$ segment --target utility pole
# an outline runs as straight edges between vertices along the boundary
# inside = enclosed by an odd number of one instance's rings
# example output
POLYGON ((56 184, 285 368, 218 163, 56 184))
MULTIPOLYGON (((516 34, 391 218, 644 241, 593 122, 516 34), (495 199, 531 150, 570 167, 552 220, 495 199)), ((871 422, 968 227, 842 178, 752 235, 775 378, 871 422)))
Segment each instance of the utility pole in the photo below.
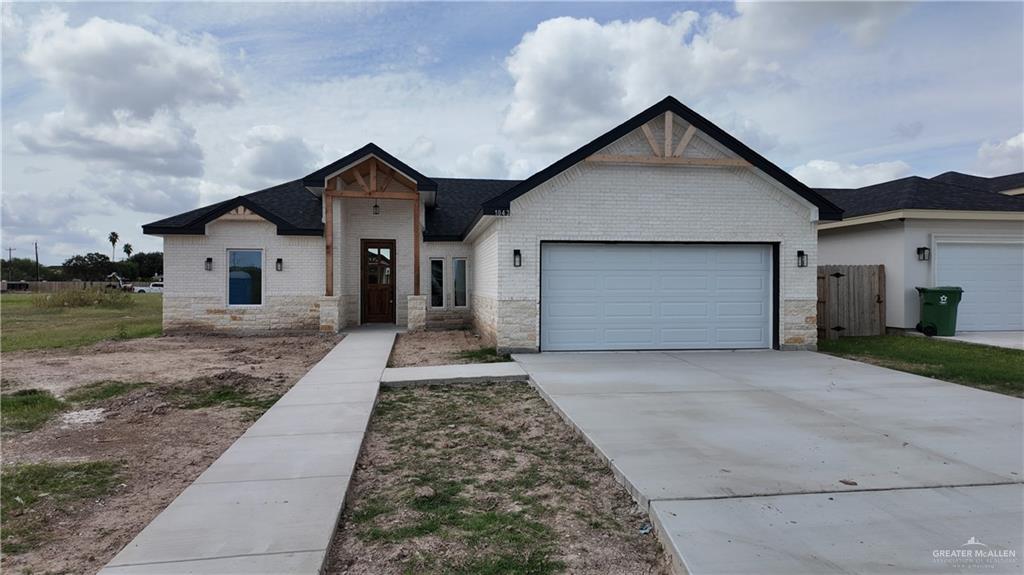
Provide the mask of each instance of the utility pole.
POLYGON ((7 248, 9 253, 8 262, 9 282, 13 282, 13 261, 12 252, 17 250, 15 248, 11 248, 7 248))
POLYGON ((36 281, 39 282, 40 280, 40 270, 38 252, 38 242, 34 242, 35 257, 35 261, 36 281))

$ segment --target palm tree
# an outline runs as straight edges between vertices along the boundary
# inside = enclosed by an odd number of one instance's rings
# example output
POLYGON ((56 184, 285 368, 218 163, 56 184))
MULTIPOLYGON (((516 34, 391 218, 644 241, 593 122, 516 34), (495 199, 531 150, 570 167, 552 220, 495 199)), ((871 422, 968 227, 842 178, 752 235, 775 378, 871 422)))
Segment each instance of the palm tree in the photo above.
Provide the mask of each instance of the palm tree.
POLYGON ((119 235, 115 232, 110 232, 108 239, 112 246, 112 261, 116 261, 116 245, 119 240, 119 235))
POLYGON ((133 254, 133 249, 131 244, 126 242, 123 246, 123 251, 128 259, 130 259, 132 252, 133 254))

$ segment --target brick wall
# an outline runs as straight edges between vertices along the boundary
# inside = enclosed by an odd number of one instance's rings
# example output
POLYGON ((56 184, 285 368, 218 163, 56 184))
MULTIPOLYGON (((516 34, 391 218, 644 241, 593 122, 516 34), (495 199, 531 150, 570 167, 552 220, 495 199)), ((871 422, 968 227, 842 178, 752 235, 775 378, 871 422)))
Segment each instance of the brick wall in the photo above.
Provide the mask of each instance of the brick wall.
POLYGON ((207 225, 206 235, 168 236, 164 238, 164 260, 165 282, 163 322, 165 331, 238 329, 247 330, 292 329, 320 329, 320 300, 324 287, 324 246, 322 237, 279 236, 273 223, 259 221, 216 221, 207 225), (263 303, 259 306, 227 306, 228 264, 228 249, 263 249, 263 303), (283 259, 283 271, 278 272, 273 268, 277 258, 283 259), (213 271, 205 271, 205 261, 208 257, 213 259, 213 271))
MULTIPOLYGON (((499 347, 518 349, 537 348, 540 250, 540 241, 582 241, 779 242, 780 248, 780 341, 790 347, 814 347, 817 336, 807 319, 816 313, 808 304, 816 300, 816 235, 813 221, 817 211, 807 202, 751 168, 709 168, 664 166, 604 165, 581 163, 512 202, 511 215, 497 221, 497 338, 499 347), (807 268, 796 267, 796 251, 806 251, 810 260, 807 268), (522 268, 513 268, 511 254, 515 248, 522 251, 522 268)), ((650 155, 650 151, 639 129, 606 148, 605 153, 650 155)), ((684 155, 714 157, 726 155, 718 145, 697 136, 684 155)))
POLYGON ((475 330, 491 345, 495 345, 497 341, 498 313, 497 305, 498 291, 498 232, 501 222, 495 222, 473 241, 470 273, 474 290, 471 296, 472 308, 472 323, 475 330))

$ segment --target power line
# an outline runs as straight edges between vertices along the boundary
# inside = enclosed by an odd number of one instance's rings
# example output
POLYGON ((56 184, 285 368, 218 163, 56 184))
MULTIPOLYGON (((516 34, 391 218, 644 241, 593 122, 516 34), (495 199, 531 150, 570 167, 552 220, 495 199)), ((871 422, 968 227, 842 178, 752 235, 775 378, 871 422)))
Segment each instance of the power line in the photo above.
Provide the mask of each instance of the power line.
POLYGON ((7 248, 9 253, 8 262, 9 282, 13 282, 13 259, 12 252, 17 250, 15 248, 11 248, 7 248))

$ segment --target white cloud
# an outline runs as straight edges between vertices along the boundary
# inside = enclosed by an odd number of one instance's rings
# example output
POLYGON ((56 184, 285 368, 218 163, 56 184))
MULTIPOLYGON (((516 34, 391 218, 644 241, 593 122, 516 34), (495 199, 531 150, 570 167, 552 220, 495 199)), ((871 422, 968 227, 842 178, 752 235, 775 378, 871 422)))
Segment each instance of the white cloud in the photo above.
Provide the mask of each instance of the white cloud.
POLYGON ((315 169, 319 156, 302 137, 296 136, 276 125, 262 125, 251 128, 246 134, 241 144, 241 152, 233 160, 234 172, 239 183, 253 187, 264 187, 296 179, 315 169))
POLYGON ((22 60, 28 69, 64 95, 65 105, 63 110, 45 115, 41 122, 18 124, 15 134, 30 151, 64 154, 75 158, 107 160, 122 168, 183 176, 194 176, 202 173, 202 151, 194 141, 194 129, 180 118, 179 112, 185 106, 217 103, 230 104, 239 99, 239 88, 235 80, 224 71, 216 46, 210 37, 193 38, 168 31, 158 35, 139 26, 93 17, 78 27, 68 27, 68 14, 48 10, 28 28, 27 45, 22 60))
POLYGON ((859 165, 853 164, 842 164, 837 162, 825 160, 813 160, 791 170, 791 174, 806 185, 813 187, 844 188, 857 188, 873 184, 900 178, 910 175, 911 169, 909 165, 902 161, 893 161, 859 165))
POLYGON ((732 91, 782 89, 794 83, 784 65, 784 56, 798 54, 817 36, 833 28, 863 44, 875 40, 903 8, 852 3, 762 3, 738 5, 735 17, 714 13, 703 18, 693 11, 676 13, 665 22, 651 18, 602 24, 592 19, 561 17, 541 22, 534 31, 526 33, 505 62, 515 83, 512 102, 503 121, 506 132, 527 144, 543 149, 563 148, 579 142, 670 94, 691 103, 714 94, 720 97, 732 91))
POLYGON ((977 166, 980 173, 992 176, 1002 175, 1024 171, 1024 131, 1003 141, 986 142, 981 145, 977 153, 977 166))
POLYGON ((458 157, 455 164, 456 176, 470 178, 490 178, 499 179, 508 177, 509 165, 504 152, 496 146, 488 144, 476 146, 470 153, 458 157))
POLYGON ((199 179, 147 174, 137 172, 117 170, 100 174, 93 174, 82 182, 89 191, 106 201, 133 211, 159 215, 179 213, 197 207, 200 196, 199 179))
POLYGON ((127 113, 116 112, 114 122, 95 122, 71 107, 61 111, 47 114, 37 124, 19 123, 14 129, 21 142, 29 151, 37 153, 59 153, 78 159, 108 161, 120 168, 176 176, 199 176, 203 172, 201 147, 194 141, 194 129, 169 110, 160 110, 147 120, 140 120, 127 113))

